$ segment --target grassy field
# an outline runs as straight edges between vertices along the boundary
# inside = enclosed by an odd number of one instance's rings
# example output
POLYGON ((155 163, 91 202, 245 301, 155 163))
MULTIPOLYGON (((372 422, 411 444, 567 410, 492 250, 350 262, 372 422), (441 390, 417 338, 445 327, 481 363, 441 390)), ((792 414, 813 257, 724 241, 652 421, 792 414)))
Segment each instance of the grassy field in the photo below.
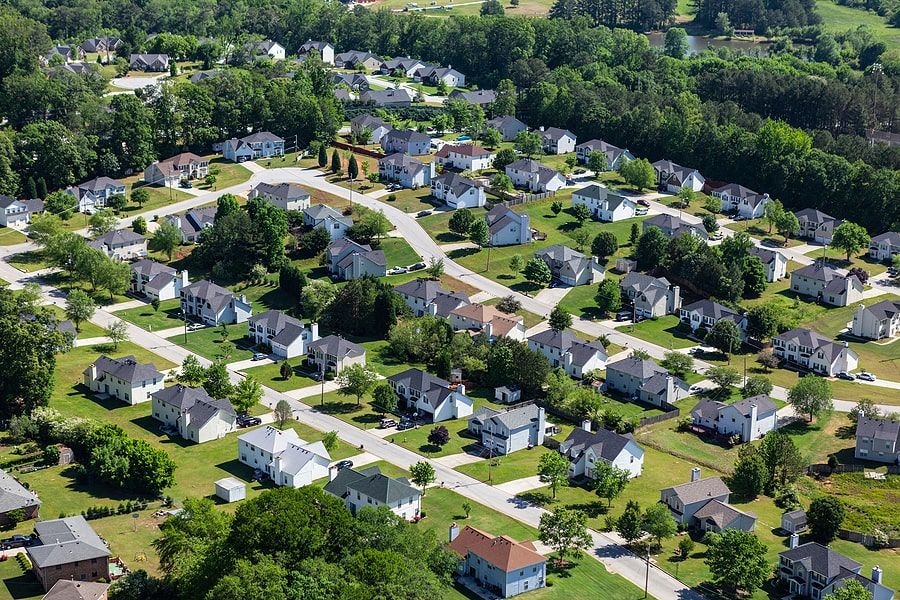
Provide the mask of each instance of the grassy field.
MULTIPOLYGON (((97 337, 102 337, 106 335, 105 329, 89 321, 81 322, 77 335, 77 338, 82 339, 97 337)), ((66 320, 65 310, 61 307, 49 304, 44 306, 53 313, 60 320, 66 320)))
POLYGON ((181 312, 180 300, 176 299, 161 301, 157 311, 149 304, 116 312, 116 317, 150 331, 159 331, 175 327, 183 326, 184 322, 179 316, 181 312))
POLYGON ((625 325, 616 327, 616 330, 668 349, 677 349, 686 348, 697 345, 696 341, 689 339, 678 330, 679 318, 673 315, 667 315, 656 319, 647 319, 634 325, 625 325))
POLYGON ((0 246, 7 246, 25 243, 28 239, 21 231, 7 227, 0 227, 0 246))
POLYGON ((726 225, 727 228, 738 232, 746 232, 752 237, 759 239, 767 246, 774 248, 780 248, 797 246, 803 243, 799 240, 789 238, 786 245, 784 243, 784 238, 774 231, 769 234, 769 226, 762 218, 730 223, 726 225))
POLYGON ((0 562, 0 579, 2 583, 0 587, 0 600, 40 600, 44 594, 41 586, 35 577, 31 572, 24 572, 16 560, 12 559, 0 562))
MULTIPOLYGON (((221 353, 220 349, 224 340, 221 335, 221 329, 217 327, 207 327, 200 330, 187 333, 187 342, 183 333, 169 337, 168 340, 210 360, 216 360, 221 353)), ((233 362, 251 358, 254 352, 250 348, 250 340, 246 337, 247 329, 247 324, 235 324, 227 326, 228 336, 227 340, 234 344, 234 348, 227 360, 233 362)))
POLYGON ((423 210, 431 210, 442 204, 431 196, 430 188, 424 187, 417 190, 408 189, 400 190, 378 198, 381 201, 408 213, 416 213, 423 210))
POLYGON ((313 379, 301 368, 302 358, 296 358, 288 361, 292 368, 293 376, 286 380, 282 378, 280 371, 282 363, 276 363, 264 365, 243 370, 242 372, 257 379, 261 384, 280 392, 284 392, 316 384, 317 382, 313 379))
POLYGON ((381 248, 384 252, 388 268, 396 266, 408 266, 421 261, 421 257, 412 248, 405 239, 389 237, 381 240, 381 248))
POLYGON ((50 267, 45 254, 42 250, 35 250, 20 253, 10 256, 7 262, 12 266, 26 273, 31 273, 48 268, 50 267))
POLYGON ((855 8, 843 6, 829 0, 819 0, 816 4, 816 10, 822 18, 825 29, 834 32, 844 32, 864 25, 876 39, 885 43, 889 50, 900 48, 900 29, 890 26, 884 18, 875 13, 855 8))
POLYGON ((888 266, 884 263, 870 258, 867 253, 867 249, 860 253, 849 261, 846 258, 846 253, 840 250, 829 247, 826 247, 805 253, 805 256, 815 259, 825 257, 829 265, 835 268, 842 268, 847 269, 858 267, 866 271, 871 277, 886 272, 888 266))
POLYGON ((211 159, 209 167, 211 174, 215 174, 216 180, 212 186, 207 185, 202 179, 197 185, 198 189, 209 190, 213 190, 224 189, 244 182, 250 179, 252 173, 244 166, 224 160, 220 155, 211 159))

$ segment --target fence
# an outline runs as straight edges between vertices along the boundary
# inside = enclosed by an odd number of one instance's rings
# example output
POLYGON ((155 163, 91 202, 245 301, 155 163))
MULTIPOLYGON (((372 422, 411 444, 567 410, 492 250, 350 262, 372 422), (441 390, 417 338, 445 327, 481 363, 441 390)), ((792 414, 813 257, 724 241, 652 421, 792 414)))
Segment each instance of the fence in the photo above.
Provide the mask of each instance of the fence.
POLYGON ((506 206, 518 205, 536 201, 556 196, 556 191, 554 191, 540 193, 511 195, 507 194, 507 198, 503 201, 506 206))
POLYGON ((851 464, 839 464, 832 468, 832 467, 824 463, 810 464, 807 469, 807 473, 811 475, 826 475, 846 473, 856 473, 865 471, 865 467, 861 465, 851 464))
POLYGON ((642 418, 637 425, 637 429, 672 419, 680 416, 680 411, 677 407, 660 415, 642 418))
POLYGON ((358 154, 378 159, 384 158, 385 154, 381 153, 342 142, 335 141, 331 144, 337 148, 351 151, 358 154))
POLYGON ((869 547, 900 548, 900 538, 890 538, 878 540, 875 536, 856 531, 844 529, 838 529, 837 536, 842 539, 862 544, 869 547))

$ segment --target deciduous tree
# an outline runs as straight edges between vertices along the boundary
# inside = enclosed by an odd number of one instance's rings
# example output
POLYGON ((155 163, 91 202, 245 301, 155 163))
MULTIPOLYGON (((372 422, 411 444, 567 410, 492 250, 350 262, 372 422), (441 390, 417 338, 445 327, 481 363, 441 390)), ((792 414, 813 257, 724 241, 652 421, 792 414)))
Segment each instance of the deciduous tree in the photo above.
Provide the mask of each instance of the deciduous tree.
POLYGON ((728 591, 731 595, 738 590, 750 593, 761 587, 771 574, 771 566, 767 557, 767 547, 751 532, 734 529, 728 529, 713 535, 707 549, 706 563, 709 567, 713 580, 719 587, 728 591))
POLYGON ((557 552, 559 562, 565 565, 567 556, 574 555, 578 550, 587 548, 591 545, 592 541, 587 529, 587 516, 583 511, 561 508, 541 515, 539 526, 539 539, 557 552))
POLYGON ((812 374, 808 374, 797 382, 788 392, 788 401, 794 408, 797 413, 809 415, 809 423, 816 417, 825 412, 832 410, 833 406, 831 385, 826 379, 812 374))
POLYGON ((538 475, 541 482, 546 484, 550 487, 553 498, 555 499, 559 488, 568 485, 568 477, 569 463, 567 459, 558 452, 547 452, 540 457, 538 467, 538 475))

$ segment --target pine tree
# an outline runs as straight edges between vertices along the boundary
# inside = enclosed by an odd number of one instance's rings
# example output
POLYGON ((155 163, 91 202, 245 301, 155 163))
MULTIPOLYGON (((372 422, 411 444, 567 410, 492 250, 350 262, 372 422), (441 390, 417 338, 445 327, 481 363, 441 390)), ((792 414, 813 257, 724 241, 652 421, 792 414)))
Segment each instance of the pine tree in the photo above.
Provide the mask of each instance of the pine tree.
POLYGON ((48 191, 46 182, 44 178, 40 176, 36 183, 36 189, 37 197, 41 199, 45 199, 48 195, 48 191))
POLYGON ((337 149, 336 148, 333 152, 331 160, 331 170, 333 174, 338 174, 342 173, 342 168, 341 159, 337 149))
POLYGON ((26 198, 33 199, 37 197, 36 183, 32 176, 27 179, 24 191, 26 198))
POLYGON ((318 159, 318 166, 321 168, 325 168, 327 165, 327 152, 324 144, 319 146, 318 159))
POLYGON ((351 155, 348 165, 348 175, 351 180, 355 180, 359 173, 359 169, 357 161, 355 156, 351 155))

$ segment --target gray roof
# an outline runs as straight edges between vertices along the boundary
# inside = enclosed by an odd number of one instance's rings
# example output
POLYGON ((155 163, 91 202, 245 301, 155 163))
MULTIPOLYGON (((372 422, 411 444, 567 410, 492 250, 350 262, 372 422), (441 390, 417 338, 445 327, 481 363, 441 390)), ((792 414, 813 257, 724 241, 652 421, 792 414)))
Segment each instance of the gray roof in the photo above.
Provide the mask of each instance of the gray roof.
POLYGON ((656 171, 667 173, 669 177, 674 176, 680 184, 682 182, 692 173, 697 172, 695 168, 681 166, 669 160, 664 159, 653 162, 652 165, 656 171))
POLYGON ((751 246, 750 253, 755 256, 759 257, 763 264, 769 264, 776 260, 776 258, 781 254, 776 251, 771 250, 757 246, 751 246))
POLYGON ((449 382, 417 368, 412 368, 398 374, 388 377, 388 381, 392 382, 398 385, 402 385, 408 389, 419 391, 422 395, 427 404, 437 409, 452 392, 451 385, 449 382))
POLYGON ((620 288, 630 288, 636 292, 645 294, 652 289, 657 289, 664 293, 668 291, 670 284, 668 280, 664 278, 657 278, 634 271, 630 271, 625 277, 620 280, 620 288))
MULTIPOLYGON (((156 378, 162 378, 163 374, 157 370, 155 366, 151 363, 139 363, 133 355, 126 356, 119 359, 115 359, 102 355, 93 364, 96 369, 98 378, 104 374, 108 374, 124 381, 134 383, 156 378)), ((90 367, 87 367, 86 372, 90 372, 90 367)))
POLYGON ((749 516, 755 520, 755 515, 741 511, 726 503, 715 499, 708 502, 694 513, 694 517, 698 519, 711 519, 719 529, 726 529, 734 520, 743 515, 749 516))
POLYGON ((238 439, 249 445, 271 454, 275 454, 284 450, 290 443, 301 444, 305 443, 298 435, 294 429, 288 428, 281 430, 272 425, 264 425, 240 435, 238 439))
POLYGON ((512 126, 519 129, 527 129, 527 126, 520 120, 513 116, 505 115, 506 116, 497 117, 488 121, 487 122, 487 127, 502 130, 509 126, 512 126))
POLYGON ((187 410, 187 414, 190 415, 190 426, 199 428, 204 425, 220 412, 236 417, 236 413, 230 401, 226 399, 216 399, 214 400, 198 400, 187 410))
POLYGON ((18 509, 22 509, 42 504, 34 493, 27 489, 16 479, 4 471, 0 469, 0 514, 4 514, 10 511, 18 509))
POLYGON ((26 551, 33 564, 40 569, 80 561, 109 557, 110 553, 104 542, 94 531, 81 515, 36 523, 34 529, 40 540, 40 545, 28 547, 26 551))
POLYGON ((77 186, 80 191, 98 191, 105 190, 109 188, 116 188, 125 187, 125 184, 117 180, 108 177, 102 176, 83 182, 77 186))
POLYGON ((803 266, 791 272, 791 275, 798 275, 819 281, 830 282, 834 279, 844 277, 834 269, 818 260, 813 263, 803 266))
POLYGON ((422 162, 406 154, 398 152, 379 159, 379 165, 385 164, 404 168, 412 175, 431 167, 422 162))
POLYGON ((568 130, 555 127, 549 127, 542 132, 542 137, 548 140, 554 141, 558 141, 564 137, 570 137, 575 139, 575 134, 568 130))
POLYGON ((221 69, 214 69, 207 71, 200 71, 195 73, 190 77, 190 81, 195 84, 207 79, 214 77, 222 73, 224 71, 221 69))
POLYGON ((511 431, 522 427, 529 426, 540 419, 541 408, 535 404, 528 405, 491 415, 487 420, 491 420, 501 424, 511 431))
MULTIPOLYGON (((758 417, 766 414, 775 412, 777 408, 773 401, 766 395, 758 395, 731 404, 740 414, 746 417, 750 416, 753 404, 757 407, 757 413, 758 417)), ((691 416, 699 416, 714 420, 718 418, 721 411, 730 405, 706 398, 699 401, 691 411, 691 416)))
POLYGON ((395 139, 411 143, 430 143, 431 139, 428 135, 411 129, 407 129, 401 130, 395 129, 386 133, 383 139, 395 139))
POLYGON ((842 568, 854 571, 861 569, 861 564, 838 553, 816 542, 809 542, 782 552, 778 555, 794 562, 799 561, 809 570, 824 576, 829 580, 839 575, 842 568))
POLYGON ((884 242, 888 242, 891 246, 900 247, 900 232, 889 231, 873 237, 871 238, 871 242, 880 243, 884 242))
POLYGON ((313 49, 320 51, 328 47, 334 47, 330 42, 309 40, 300 47, 300 52, 307 52, 313 49))
POLYGON ((548 329, 532 335, 528 338, 528 342, 532 342, 553 348, 558 349, 563 352, 567 351, 575 342, 583 341, 568 330, 558 331, 552 329, 548 329))
POLYGON ((402 88, 400 89, 374 90, 367 90, 361 94, 360 99, 364 102, 371 102, 377 105, 381 105, 395 103, 410 103, 414 100, 408 89, 402 88))
POLYGON ((378 467, 371 467, 357 471, 351 468, 347 468, 340 470, 334 479, 325 485, 324 490, 329 493, 340 498, 344 498, 353 490, 375 499, 384 504, 393 504, 411 498, 417 498, 421 495, 420 491, 410 485, 406 478, 391 478, 381 473, 378 467))
POLYGON ((139 274, 152 279, 154 277, 160 274, 165 274, 174 276, 176 274, 176 270, 171 267, 162 264, 156 261, 148 259, 142 259, 131 264, 131 270, 139 274))
POLYGON ((396 286, 393 289, 399 294, 416 298, 422 299, 427 303, 431 302, 439 293, 448 293, 440 284, 440 282, 421 278, 418 278, 396 286))
POLYGON ((452 293, 447 293, 441 292, 436 295, 432 301, 436 308, 436 315, 444 318, 448 318, 451 312, 461 306, 470 304, 468 297, 461 293, 456 292, 452 293))
POLYGON ((281 311, 275 310, 270 310, 254 315, 247 320, 252 326, 261 325, 266 328, 274 329, 277 333, 286 326, 291 325, 302 327, 303 323, 299 320, 281 311))
POLYGON ((59 579, 41 600, 98 600, 105 598, 110 584, 104 583, 59 579))
POLYGON ((600 200, 604 199, 609 189, 599 184, 592 184, 574 191, 573 196, 575 195, 591 199, 600 200))
POLYGON ((594 449, 595 454, 610 462, 614 461, 630 441, 634 441, 630 433, 623 435, 602 428, 595 432, 587 431, 581 428, 575 428, 560 445, 559 451, 571 460, 576 461, 590 448, 594 449))
POLYGON ((234 296, 233 292, 208 280, 201 280, 183 288, 184 295, 191 295, 202 299, 209 303, 213 310, 217 311, 230 302, 234 296))
POLYGON ((361 114, 351 119, 351 125, 363 128, 375 129, 381 127, 390 127, 390 125, 386 123, 381 119, 375 116, 368 114, 361 114))
POLYGON ((643 380, 648 380, 659 373, 665 375, 669 372, 658 365, 651 359, 644 359, 634 356, 629 357, 607 365, 607 372, 611 371, 616 371, 639 378, 643 380))
POLYGON ((673 215, 664 213, 656 215, 645 220, 642 226, 645 232, 649 226, 654 226, 665 232, 668 231, 674 236, 680 235, 689 231, 697 232, 702 237, 709 237, 706 232, 701 226, 692 224, 679 217, 678 215, 673 215))
POLYGON ((126 244, 127 245, 145 242, 147 238, 128 229, 120 229, 111 231, 89 242, 92 247, 96 247, 102 245, 110 246, 126 244))
POLYGON ((696 312, 715 321, 725 318, 737 322, 743 319, 743 315, 731 309, 709 299, 703 299, 682 307, 681 310, 689 312, 696 312))
POLYGON ((605 361, 608 356, 606 350, 602 344, 598 342, 583 342, 580 340, 575 340, 568 349, 568 351, 572 358, 572 363, 577 366, 582 367, 599 352, 605 361))
POLYGON ((881 418, 872 419, 864 417, 860 417, 856 431, 857 438, 863 437, 892 442, 896 444, 900 444, 900 420, 895 419, 881 418))
POLYGON ((873 317, 879 320, 891 319, 900 313, 900 301, 895 301, 885 300, 866 307, 864 310, 873 315, 873 317))
POLYGON ((310 196, 309 192, 299 185, 294 183, 282 183, 276 184, 260 183, 253 189, 259 192, 264 193, 282 199, 309 198, 310 196))
POLYGON ((454 195, 454 196, 459 197, 466 193, 471 189, 477 186, 476 182, 468 178, 463 177, 455 172, 448 171, 443 174, 435 178, 434 181, 442 183, 445 187, 449 187, 454 195))
POLYGON ((151 394, 151 397, 159 401, 173 406, 180 411, 186 410, 199 401, 213 401, 214 399, 202 388, 196 388, 187 386, 180 384, 176 384, 151 394))
POLYGON ((344 215, 331 207, 324 204, 316 204, 303 210, 304 214, 309 218, 315 221, 320 221, 329 217, 348 226, 353 226, 352 218, 344 215))
POLYGON ((798 220, 804 220, 815 223, 822 224, 829 222, 836 222, 837 219, 819 210, 811 208, 806 208, 794 213, 798 220))
POLYGON ((786 519, 795 525, 805 525, 807 522, 807 515, 805 511, 801 509, 791 511, 787 512, 782 515, 782 519, 786 519))
POLYGON ((487 90, 465 91, 454 90, 450 95, 450 99, 456 100, 459 99, 471 104, 483 105, 490 104, 497 100, 497 94, 495 90, 487 90))
POLYGON ((339 360, 344 357, 356 357, 365 355, 366 351, 364 347, 354 343, 335 335, 328 335, 309 344, 309 348, 310 352, 317 350, 321 351, 326 354, 336 356, 339 360))
POLYGON ((781 341, 811 348, 815 351, 822 351, 831 363, 845 349, 849 352, 856 354, 854 350, 847 348, 842 344, 837 343, 811 330, 802 328, 797 328, 778 335, 774 338, 781 341))
POLYGON ((722 497, 726 497, 730 494, 730 490, 720 477, 715 476, 666 488, 663 490, 672 490, 684 505, 692 504, 700 501, 722 497))

